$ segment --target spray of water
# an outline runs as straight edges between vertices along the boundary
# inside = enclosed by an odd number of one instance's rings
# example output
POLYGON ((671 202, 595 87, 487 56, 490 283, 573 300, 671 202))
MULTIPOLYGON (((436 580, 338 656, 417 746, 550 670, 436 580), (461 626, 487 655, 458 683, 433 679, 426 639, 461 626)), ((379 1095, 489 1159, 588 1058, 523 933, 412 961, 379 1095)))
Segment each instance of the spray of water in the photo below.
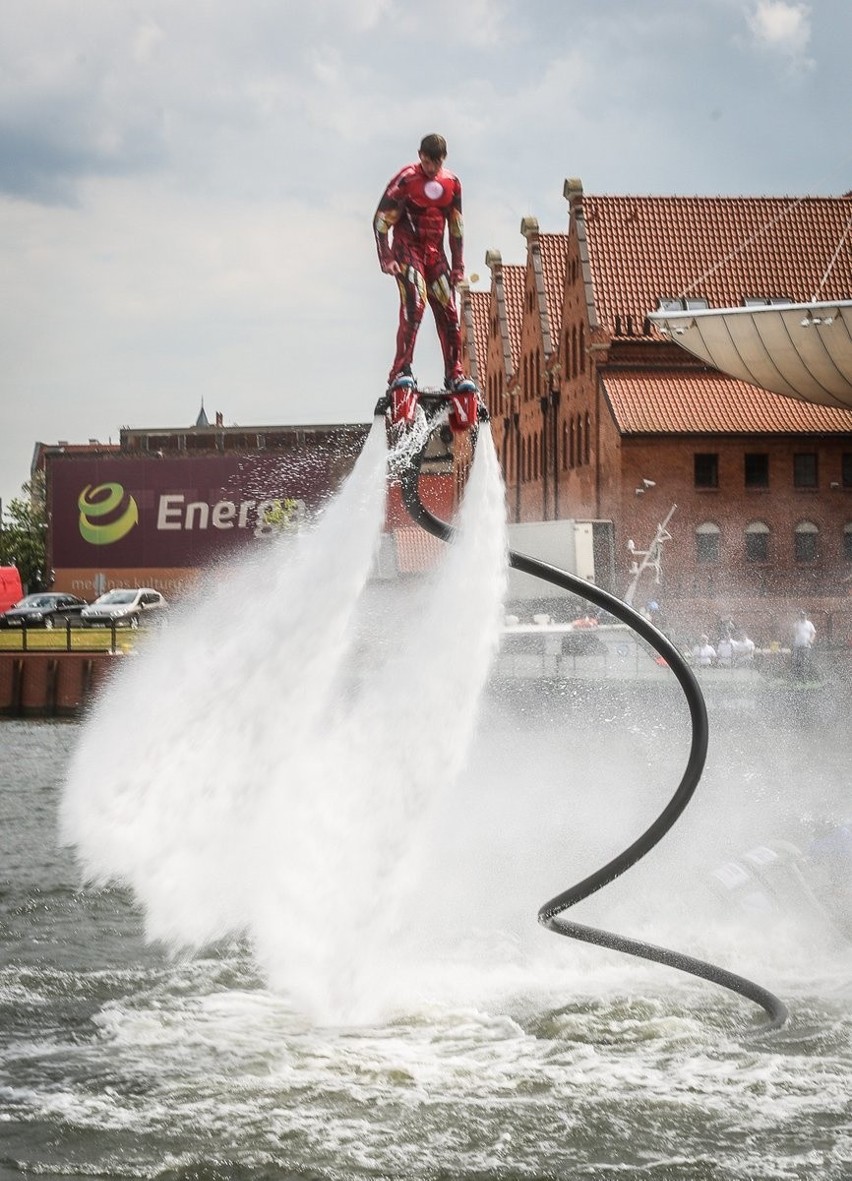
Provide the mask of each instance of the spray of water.
POLYGON ((356 1016, 376 974, 385 971, 406 902, 418 888, 413 848, 423 820, 460 772, 475 728, 479 698, 498 642, 506 571, 504 489, 489 431, 483 430, 457 524, 459 533, 434 574, 413 589, 369 582, 383 523, 387 454, 383 425, 375 426, 352 475, 311 534, 279 541, 253 562, 218 571, 162 637, 113 678, 85 726, 63 794, 60 816, 62 838, 76 847, 85 875, 94 882, 129 884, 143 907, 148 935, 174 946, 195 948, 228 935, 246 936, 267 979, 317 1019, 342 1021, 356 1016))

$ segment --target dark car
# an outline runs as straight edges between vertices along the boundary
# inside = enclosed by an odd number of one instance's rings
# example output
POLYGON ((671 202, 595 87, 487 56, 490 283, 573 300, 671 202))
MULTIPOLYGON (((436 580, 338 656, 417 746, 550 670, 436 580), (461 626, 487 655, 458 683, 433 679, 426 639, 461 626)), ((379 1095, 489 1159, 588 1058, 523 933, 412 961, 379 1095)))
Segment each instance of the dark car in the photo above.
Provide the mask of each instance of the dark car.
POLYGON ((143 624, 164 623, 168 605, 162 594, 151 588, 115 588, 102 595, 82 611, 81 618, 82 624, 87 627, 100 626, 111 626, 136 628, 143 624))
POLYGON ((41 627, 50 628, 65 626, 67 620, 77 621, 83 609, 87 604, 85 600, 73 595, 54 592, 39 592, 27 595, 0 617, 0 627, 41 627))

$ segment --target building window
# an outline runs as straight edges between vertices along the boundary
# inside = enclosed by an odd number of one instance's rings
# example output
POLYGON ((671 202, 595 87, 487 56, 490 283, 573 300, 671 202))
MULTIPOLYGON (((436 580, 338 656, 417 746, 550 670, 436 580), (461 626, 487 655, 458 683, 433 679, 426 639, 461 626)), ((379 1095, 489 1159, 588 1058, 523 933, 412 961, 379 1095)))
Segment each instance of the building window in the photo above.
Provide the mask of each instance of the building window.
POLYGON ((818 474, 817 453, 810 452, 808 453, 796 453, 793 458, 794 466, 794 487, 799 488, 818 488, 818 474))
POLYGON ((694 458, 694 482, 696 488, 718 488, 718 454, 712 453, 695 453, 694 458))
POLYGON ((816 561, 819 532, 818 528, 814 523, 806 521, 796 526, 794 536, 795 562, 800 563, 811 563, 816 561))
POLYGON ((843 551, 845 560, 852 561, 852 523, 848 523, 844 526, 843 543, 843 551))
POLYGON ((698 563, 715 563, 719 561, 720 555, 720 531, 719 526, 711 522, 704 522, 697 527, 695 532, 696 548, 696 559, 698 563))
POLYGON ((769 557, 769 544, 770 530, 764 522, 754 521, 747 526, 745 532, 745 554, 747 562, 766 563, 769 557))
POLYGON ((744 457, 744 481, 745 487, 750 489, 761 488, 769 488, 769 455, 761 453, 746 453, 744 457))
POLYGON ((852 487, 852 453, 842 453, 841 475, 842 485, 845 488, 852 487))
POLYGON ((701 310, 705 310, 709 308, 709 303, 707 299, 703 297, 662 297, 658 302, 658 310, 664 312, 675 313, 680 311, 701 310))

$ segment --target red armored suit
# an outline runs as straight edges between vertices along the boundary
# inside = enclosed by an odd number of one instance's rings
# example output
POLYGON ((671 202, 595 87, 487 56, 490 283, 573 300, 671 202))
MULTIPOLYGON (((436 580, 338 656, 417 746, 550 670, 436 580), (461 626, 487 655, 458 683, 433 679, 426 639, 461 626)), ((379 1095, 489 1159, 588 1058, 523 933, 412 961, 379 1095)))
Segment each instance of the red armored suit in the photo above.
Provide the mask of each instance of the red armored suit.
POLYGON ((421 153, 420 162, 406 166, 389 183, 379 203, 374 220, 374 228, 380 263, 383 271, 396 277, 400 295, 400 312, 395 355, 389 376, 389 386, 397 378, 410 372, 417 333, 428 301, 433 312, 442 350, 448 389, 462 378, 460 333, 454 288, 463 276, 463 228, 461 208, 461 184, 457 177, 421 153), (449 228, 451 267, 444 252, 444 226, 449 228))

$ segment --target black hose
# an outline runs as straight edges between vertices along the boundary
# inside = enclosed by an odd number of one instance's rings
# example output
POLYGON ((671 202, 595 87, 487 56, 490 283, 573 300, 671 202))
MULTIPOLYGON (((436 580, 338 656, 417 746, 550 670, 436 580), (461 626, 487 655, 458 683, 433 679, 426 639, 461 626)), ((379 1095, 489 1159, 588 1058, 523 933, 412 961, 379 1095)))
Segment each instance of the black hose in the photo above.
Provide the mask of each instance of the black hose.
MULTIPOLYGON (((640 837, 600 869, 543 904, 538 913, 538 921, 549 930, 568 937, 668 965, 691 975, 712 981, 755 1002, 764 1009, 770 1020, 761 1030, 778 1029, 785 1023, 789 1012, 783 1002, 771 992, 742 977, 717 966, 674 951, 575 923, 562 917, 564 911, 619 877, 649 852, 673 826, 695 792, 705 764, 709 735, 707 713, 703 695, 693 672, 680 651, 657 628, 623 601, 590 582, 526 555, 509 551, 509 563, 513 568, 572 593, 601 608, 630 627, 664 659, 679 682, 687 702, 691 721, 691 743, 686 767, 676 791, 665 808, 640 837)), ((402 498, 412 519, 428 532, 447 542, 455 535, 453 527, 434 516, 421 502, 419 490, 420 473, 425 445, 401 475, 402 498)))

